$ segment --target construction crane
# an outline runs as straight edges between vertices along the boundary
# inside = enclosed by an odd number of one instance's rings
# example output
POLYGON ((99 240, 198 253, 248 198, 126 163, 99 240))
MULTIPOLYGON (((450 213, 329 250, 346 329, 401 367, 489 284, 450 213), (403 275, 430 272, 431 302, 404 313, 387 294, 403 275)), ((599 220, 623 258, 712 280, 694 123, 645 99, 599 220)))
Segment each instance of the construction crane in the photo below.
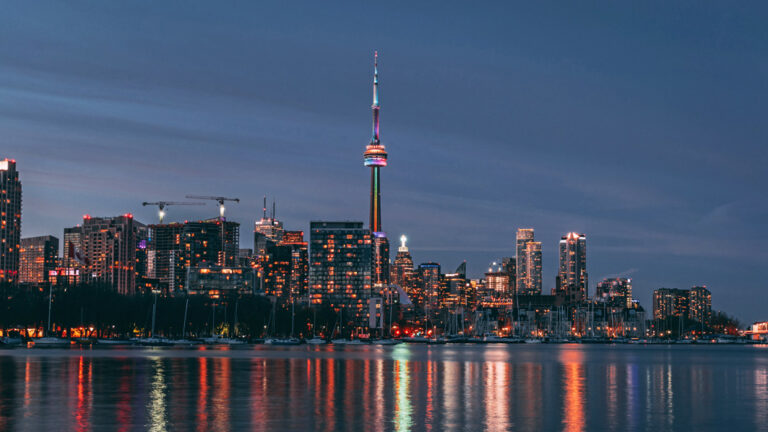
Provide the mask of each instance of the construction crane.
POLYGON ((145 206, 151 205, 159 207, 158 208, 159 223, 162 224, 165 214, 166 216, 165 208, 169 206, 177 206, 181 205, 194 206, 200 206, 205 205, 205 203, 199 202, 181 202, 161 201, 156 202, 143 202, 142 205, 145 206))
POLYGON ((240 202, 239 198, 232 198, 217 196, 206 196, 188 195, 185 197, 189 199, 193 199, 210 200, 217 201, 219 206, 220 218, 223 221, 225 209, 224 202, 227 201, 232 201, 238 203, 240 202))

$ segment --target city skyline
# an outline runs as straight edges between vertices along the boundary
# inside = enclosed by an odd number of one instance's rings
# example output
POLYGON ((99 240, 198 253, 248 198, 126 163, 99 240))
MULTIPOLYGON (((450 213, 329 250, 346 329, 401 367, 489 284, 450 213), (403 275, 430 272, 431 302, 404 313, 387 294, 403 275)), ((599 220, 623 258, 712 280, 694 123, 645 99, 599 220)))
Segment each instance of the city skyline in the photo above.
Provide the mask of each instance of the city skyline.
MULTIPOLYGON (((140 202, 180 198, 189 193, 222 193, 243 198, 243 204, 228 209, 228 218, 248 227, 259 215, 261 195, 275 195, 286 228, 308 230, 310 220, 366 220, 368 177, 359 167, 359 147, 366 138, 370 53, 378 47, 386 73, 387 134, 382 138, 395 156, 384 180, 383 213, 390 239, 406 233, 415 263, 435 261, 450 269, 467 259, 472 278, 480 276, 489 262, 514 254, 516 228, 534 227, 542 244, 544 292, 554 287, 560 237, 566 232, 584 232, 589 238, 590 293, 605 276, 631 276, 636 296, 648 307, 653 289, 707 285, 715 296, 715 308, 734 313, 748 322, 760 320, 766 295, 759 271, 766 261, 760 219, 766 212, 757 186, 765 180, 763 150, 743 142, 730 143, 752 128, 753 139, 766 131, 752 118, 723 117, 739 127, 721 131, 723 120, 708 127, 703 119, 721 117, 736 101, 753 104, 748 111, 759 113, 762 105, 738 88, 718 88, 705 99, 691 98, 691 93, 730 70, 716 66, 709 75, 691 63, 678 65, 662 88, 691 101, 681 108, 653 91, 643 99, 629 84, 640 75, 628 69, 639 64, 620 56, 614 68, 599 64, 588 56, 568 70, 578 76, 581 67, 605 72, 604 80, 564 89, 579 81, 564 75, 551 75, 525 90, 536 70, 575 60, 540 40, 547 53, 539 58, 522 48, 475 54, 459 46, 455 56, 447 55, 448 48, 406 47, 403 39, 373 35, 366 41, 308 49, 299 39, 283 41, 281 55, 259 45, 254 50, 270 59, 268 72, 260 72, 253 61, 247 71, 255 77, 234 76, 237 87, 224 86, 220 72, 212 84, 192 92, 200 77, 168 67, 158 60, 167 48, 159 47, 133 62, 121 58, 101 77, 89 75, 78 39, 99 26, 78 30, 58 42, 63 26, 38 34, 42 50, 62 49, 62 55, 76 54, 69 70, 56 55, 37 63, 21 52, 27 45, 12 24, 1 31, 19 46, 0 45, 7 62, 0 70, 2 97, 0 131, 5 137, 2 156, 16 159, 25 186, 22 236, 56 235, 79 221, 84 213, 108 217, 131 212, 143 223, 155 222, 154 208, 140 208, 140 202), (525 124, 525 105, 561 126, 579 145, 570 150, 556 135, 536 131, 546 123, 525 124), (469 112, 477 108, 486 116, 500 106, 500 99, 512 101, 512 124, 492 125, 499 112, 485 120, 469 112), (636 123, 627 112, 596 123, 608 106, 629 109, 620 98, 640 99, 636 123), (606 87, 584 114, 572 111, 589 91, 606 87), (311 71, 313 80, 271 78, 266 73, 311 71), (589 127, 566 122, 562 104, 589 127), (139 71, 142 62, 158 62, 156 75, 139 71), (688 87, 680 79, 691 70, 700 74, 688 87), (213 115, 207 123, 191 124, 224 107, 223 115, 213 115), (664 151, 665 161, 657 163, 647 152, 664 151), (725 154, 716 149, 723 141, 737 151, 725 154), (698 128, 680 129, 674 125, 693 120, 698 128), (648 142, 676 142, 683 138, 674 149, 648 142), (181 80, 172 86, 168 75, 177 71, 181 80), (633 145, 612 146, 622 138, 629 138, 633 145), (286 94, 269 93, 268 85, 275 85, 286 94), (608 126, 598 132, 587 131, 597 124, 608 126), (659 126, 631 132, 646 123, 659 126), (588 168, 568 171, 572 164, 584 165, 588 168), (462 118, 473 127, 458 128, 462 118), (169 167, 160 162, 171 160, 179 164, 169 167), (127 146, 135 150, 129 154, 119 152, 127 146), (513 73, 515 85, 503 78, 513 73), (471 72, 488 83, 474 81, 471 72), (558 84, 548 92, 544 84, 558 84)), ((192 209, 170 208, 168 221, 212 218, 217 210, 210 206, 192 209)), ((184 50, 175 58, 183 64, 213 54, 204 44, 199 53, 184 50)), ((741 43, 736 33, 700 35, 708 42, 741 43)), ((86 17, 76 10, 62 11, 62 25, 82 22, 86 17)), ((712 10, 693 19, 729 26, 712 10)), ((170 29, 170 45, 179 43, 184 20, 170 29)), ((671 56, 694 42, 680 40, 661 54, 671 56)), ((233 64, 235 58, 229 50, 216 57, 222 64, 233 64)), ((226 35, 221 37, 233 51, 244 42, 226 35)), ((747 54, 729 53, 730 60, 748 64, 747 54)), ((184 19, 201 20, 200 11, 183 11, 184 19)), ((309 27, 332 40, 334 32, 327 28, 309 27)), ((750 20, 737 10, 730 16, 741 24, 750 20)), ((735 76, 754 81, 758 76, 744 70, 735 76)), ((672 22, 661 22, 659 32, 672 32, 672 22)), ((764 36, 743 50, 763 48, 764 36)), ((712 49, 696 53, 695 60, 705 61, 712 49)), ((245 246, 253 235, 245 228, 241 234, 245 246)), ((382 25, 395 25, 385 9, 382 25)), ((255 31, 246 35, 258 41, 267 36, 255 31)), ((139 50, 148 46, 139 42, 126 48, 139 50)), ((549 15, 546 22, 556 24, 561 17, 549 15)), ((98 43, 88 49, 104 55, 98 43)), ((437 27, 440 15, 425 24, 437 27)), ((136 18, 129 9, 123 19, 136 18)))

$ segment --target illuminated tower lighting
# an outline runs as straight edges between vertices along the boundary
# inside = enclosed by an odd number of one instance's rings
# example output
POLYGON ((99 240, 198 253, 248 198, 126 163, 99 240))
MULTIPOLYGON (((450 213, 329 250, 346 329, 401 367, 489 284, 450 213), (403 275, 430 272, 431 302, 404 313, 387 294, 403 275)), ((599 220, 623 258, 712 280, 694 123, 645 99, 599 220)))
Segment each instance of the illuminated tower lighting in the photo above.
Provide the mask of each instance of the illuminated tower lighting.
POLYGON ((389 262, 389 244, 385 234, 382 230, 381 215, 380 168, 387 165, 387 153, 384 145, 380 143, 379 128, 379 112, 380 108, 378 94, 378 85, 377 52, 374 53, 374 61, 373 94, 372 113, 373 117, 372 126, 372 141, 367 145, 364 155, 364 165, 371 168, 370 216, 370 229, 374 236, 374 269, 373 280, 374 284, 388 284, 389 274, 388 266, 389 262))
POLYGON ((381 144, 379 134, 379 112, 380 108, 378 96, 377 52, 376 51, 374 62, 373 97, 372 112, 373 116, 372 133, 372 138, 370 143, 366 148, 364 155, 364 165, 371 168, 371 185, 370 208, 370 228, 372 232, 381 232, 381 208, 380 185, 380 168, 387 165, 387 153, 384 145, 381 144))

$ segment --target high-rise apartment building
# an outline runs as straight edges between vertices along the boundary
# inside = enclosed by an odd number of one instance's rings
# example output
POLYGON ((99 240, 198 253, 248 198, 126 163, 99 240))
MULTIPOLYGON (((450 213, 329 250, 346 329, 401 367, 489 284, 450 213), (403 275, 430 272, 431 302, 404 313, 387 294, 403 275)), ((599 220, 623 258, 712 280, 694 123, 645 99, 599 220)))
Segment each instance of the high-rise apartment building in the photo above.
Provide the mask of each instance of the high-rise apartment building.
POLYGON ((148 277, 156 279, 171 292, 184 290, 186 276, 184 252, 184 230, 185 224, 179 223, 149 225, 149 238, 147 254, 147 271, 148 277))
POLYGON ((520 295, 534 295, 541 294, 542 288, 542 266, 541 243, 534 240, 534 229, 518 229, 516 243, 516 286, 517 290, 520 295))
POLYGON ((334 308, 342 308, 345 312, 345 320, 355 317, 361 326, 366 318, 368 303, 372 288, 372 232, 364 227, 362 222, 350 222, 312 221, 310 225, 310 252, 309 285, 310 297, 313 304, 325 303, 334 308))
POLYGON ((14 283, 18 281, 19 269, 21 230, 22 188, 15 160, 3 159, 0 163, 0 283, 5 282, 14 283))
POLYGON ((492 292, 495 297, 500 298, 510 297, 513 293, 509 292, 509 275, 504 266, 494 262, 491 265, 485 275, 485 287, 492 292))
POLYGON ((557 278, 557 288, 558 294, 563 295, 567 304, 575 304, 583 302, 588 298, 588 277, 586 263, 586 235, 571 232, 561 238, 559 245, 559 269, 557 278))
POLYGON ((48 235, 21 239, 19 275, 19 282, 23 283, 38 284, 46 283, 50 281, 50 272, 56 270, 59 246, 59 239, 53 236, 48 235))
POLYGON ((663 320, 672 317, 688 317, 689 305, 689 290, 673 288, 661 288, 654 291, 653 298, 653 313, 654 319, 663 320))
POLYGON ((304 231, 285 231, 281 240, 281 244, 290 248, 291 252, 290 285, 292 298, 301 298, 307 296, 308 292, 308 276, 309 272, 308 249, 308 244, 304 239, 304 231))
POLYGON ((502 266, 503 270, 508 276, 508 287, 507 292, 513 297, 517 291, 516 279, 517 269, 517 262, 515 257, 503 257, 502 260, 502 266))
POLYGON ((131 213, 115 217, 92 217, 88 215, 84 216, 82 225, 76 227, 65 229, 65 240, 67 248, 65 254, 69 262, 77 263, 80 273, 80 280, 86 282, 98 282, 110 284, 119 294, 134 294, 136 287, 136 261, 137 233, 142 224, 134 220, 131 213))
POLYGON ((689 319, 699 322, 707 326, 710 323, 712 315, 711 306, 711 292, 704 286, 695 286, 691 288, 689 295, 689 319))
POLYGON ((441 298, 441 268, 440 263, 430 262, 419 264, 418 269, 418 277, 420 289, 420 298, 415 300, 411 299, 415 303, 426 309, 428 307, 433 314, 438 310, 441 298))
POLYGON ((607 278, 597 284, 594 300, 600 303, 604 303, 611 306, 627 308, 632 308, 632 287, 631 280, 626 278, 607 278))
POLYGON ((209 266, 216 265, 227 267, 232 267, 236 265, 239 251, 239 222, 222 221, 218 218, 192 222, 184 222, 183 237, 182 241, 183 245, 184 263, 186 267, 195 267, 204 264, 209 266), (221 259, 223 255, 225 259, 223 263, 221 259), (222 236, 222 228, 224 231, 222 236))

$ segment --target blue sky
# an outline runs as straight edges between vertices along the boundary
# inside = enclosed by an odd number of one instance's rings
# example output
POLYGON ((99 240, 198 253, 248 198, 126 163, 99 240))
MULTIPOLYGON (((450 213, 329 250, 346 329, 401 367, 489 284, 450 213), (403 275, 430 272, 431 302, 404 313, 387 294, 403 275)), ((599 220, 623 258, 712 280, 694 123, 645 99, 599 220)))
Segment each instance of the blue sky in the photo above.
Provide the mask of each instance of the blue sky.
MULTIPOLYGON (((652 289, 705 284, 712 290, 714 306, 748 321, 767 319, 768 205, 765 201, 768 127, 768 45, 767 6, 758 2, 533 3, 529 4, 450 2, 74 2, 8 2, 0 19, 0 157, 16 158, 24 186, 23 235, 62 234, 63 228, 78 223, 83 214, 113 215, 131 212, 142 222, 155 222, 155 210, 139 206, 144 201, 183 199, 187 193, 238 196, 243 202, 228 206, 228 218, 242 222, 242 247, 250 247, 252 222, 260 216, 262 195, 277 197, 277 212, 288 228, 308 230, 309 220, 353 219, 367 222, 369 174, 362 164, 362 152, 370 137, 372 50, 380 53, 381 135, 391 157, 382 174, 384 230, 394 239, 406 232, 416 262, 437 261, 450 271, 466 258, 471 275, 479 276, 491 261, 514 254, 515 229, 532 226, 543 245, 545 291, 554 285, 559 237, 570 230, 587 233, 590 286, 606 276, 621 275, 633 277, 636 297, 650 310, 652 289)), ((169 208, 170 221, 215 216, 210 206, 169 208)))

